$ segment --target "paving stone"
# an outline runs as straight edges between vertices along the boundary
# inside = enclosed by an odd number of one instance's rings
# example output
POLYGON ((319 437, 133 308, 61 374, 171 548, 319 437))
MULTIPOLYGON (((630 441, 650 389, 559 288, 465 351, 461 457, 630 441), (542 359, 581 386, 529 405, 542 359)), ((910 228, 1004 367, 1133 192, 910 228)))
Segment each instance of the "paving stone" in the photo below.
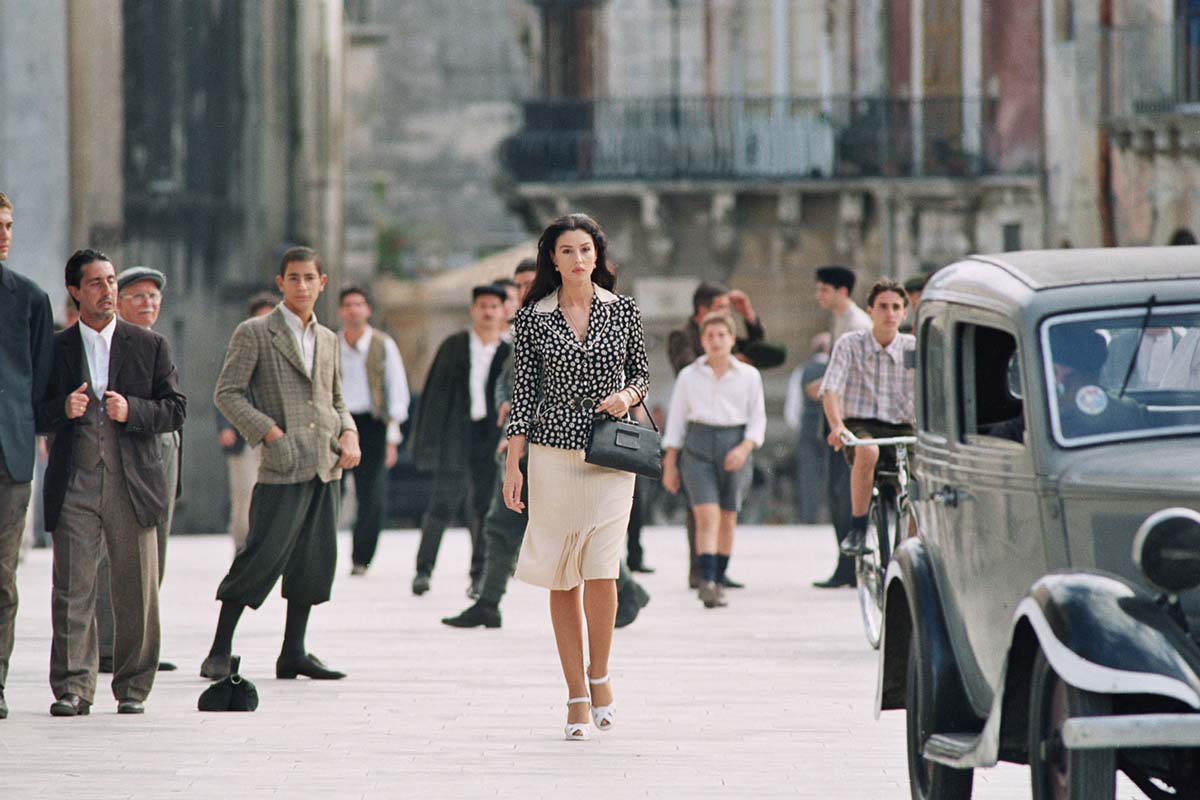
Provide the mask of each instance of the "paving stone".
MULTIPOLYGON (((619 709, 617 727, 582 744, 562 741, 566 695, 556 657, 544 591, 513 581, 503 603, 503 629, 456 630, 438 621, 465 608, 469 553, 466 532, 452 529, 446 536, 431 592, 418 599, 409 590, 418 536, 412 530, 385 533, 376 562, 365 577, 349 577, 349 537, 343 534, 333 601, 313 610, 308 648, 350 676, 337 683, 275 680, 273 668, 283 629, 284 604, 276 594, 258 611, 246 611, 234 642, 245 675, 257 683, 262 705, 254 714, 201 714, 194 705, 208 682, 197 676, 216 622, 215 590, 232 552, 225 536, 174 537, 162 596, 163 658, 177 662, 180 671, 159 674, 144 717, 119 717, 104 675, 91 717, 59 720, 48 716, 49 550, 32 550, 18 572, 22 603, 7 694, 12 713, 0 726, 0 797, 8 798, 370 798, 702 798, 781 797, 891 800, 908 796, 902 711, 874 717, 876 658, 863 639, 854 592, 811 589, 833 564, 832 535, 826 526, 741 528, 729 573, 750 587, 727 592, 729 608, 706 610, 686 588, 686 541, 680 528, 647 528, 642 535, 648 560, 659 572, 639 577, 653 598, 634 625, 616 632, 611 665, 619 709)), ((1013 764, 977 772, 975 799, 1006 800, 1029 797, 1027 770, 1013 764)), ((1142 796, 1122 782, 1121 799, 1142 796)))

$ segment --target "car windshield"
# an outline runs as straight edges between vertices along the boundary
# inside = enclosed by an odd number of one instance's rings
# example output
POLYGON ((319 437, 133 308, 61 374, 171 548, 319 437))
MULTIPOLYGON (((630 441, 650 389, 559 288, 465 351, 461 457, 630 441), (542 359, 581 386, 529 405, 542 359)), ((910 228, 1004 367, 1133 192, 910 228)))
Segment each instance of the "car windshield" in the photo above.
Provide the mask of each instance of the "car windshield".
POLYGON ((1164 435, 1200 432, 1200 306, 1161 306, 1139 309, 1066 315, 1049 319, 1041 328, 1052 423, 1057 442, 1070 446, 1164 435))

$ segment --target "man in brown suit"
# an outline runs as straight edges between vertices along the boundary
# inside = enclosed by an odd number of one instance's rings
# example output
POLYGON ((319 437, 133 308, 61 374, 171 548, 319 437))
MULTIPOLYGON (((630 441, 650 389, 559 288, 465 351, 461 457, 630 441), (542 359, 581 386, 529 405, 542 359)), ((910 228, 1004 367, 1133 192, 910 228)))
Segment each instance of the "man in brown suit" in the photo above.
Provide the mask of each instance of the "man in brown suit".
POLYGON ((80 322, 56 335, 50 385, 36 412, 38 432, 54 434, 45 481, 45 521, 53 536, 52 634, 50 683, 57 699, 50 709, 54 716, 87 715, 94 698, 99 661, 95 615, 96 581, 102 553, 107 553, 115 627, 113 692, 118 702, 118 713, 142 713, 158 667, 160 634, 158 614, 158 551, 154 528, 164 517, 169 492, 160 452, 159 434, 181 429, 187 411, 167 342, 160 334, 116 319, 116 278, 113 264, 98 250, 80 250, 68 260, 65 271, 67 290, 80 312, 80 322))
POLYGON ((304 640, 311 607, 329 600, 336 564, 336 525, 339 513, 342 470, 356 467, 361 457, 356 426, 342 399, 337 334, 317 322, 313 309, 328 280, 317 252, 300 246, 284 253, 276 281, 284 300, 272 313, 241 322, 232 337, 214 395, 215 404, 251 447, 262 445, 261 461, 250 507, 250 528, 245 548, 237 554, 216 595, 222 606, 212 647, 201 668, 201 676, 216 680, 230 675, 233 632, 245 607, 259 608, 281 576, 288 607, 283 647, 276 665, 276 678, 339 679, 345 674, 328 668, 306 650, 304 640))

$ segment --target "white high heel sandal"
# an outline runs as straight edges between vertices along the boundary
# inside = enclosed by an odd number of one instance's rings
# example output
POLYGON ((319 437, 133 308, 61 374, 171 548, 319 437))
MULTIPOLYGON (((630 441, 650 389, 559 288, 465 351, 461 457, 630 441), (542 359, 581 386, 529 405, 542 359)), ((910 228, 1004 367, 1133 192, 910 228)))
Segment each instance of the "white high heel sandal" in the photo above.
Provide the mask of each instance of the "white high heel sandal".
MULTIPOLYGON (((611 729, 615 720, 615 708, 616 704, 615 701, 607 705, 601 706, 592 705, 590 710, 592 718, 597 729, 601 731, 607 731, 611 729)), ((587 678, 590 685, 600 685, 610 682, 610 676, 606 675, 599 678, 587 678)))
MULTIPOLYGON (((571 741, 587 741, 590 737, 590 732, 591 724, 586 723, 567 723, 564 730, 566 740, 571 741)), ((579 697, 572 698, 567 701, 568 706, 575 704, 590 703, 590 697, 579 697)))

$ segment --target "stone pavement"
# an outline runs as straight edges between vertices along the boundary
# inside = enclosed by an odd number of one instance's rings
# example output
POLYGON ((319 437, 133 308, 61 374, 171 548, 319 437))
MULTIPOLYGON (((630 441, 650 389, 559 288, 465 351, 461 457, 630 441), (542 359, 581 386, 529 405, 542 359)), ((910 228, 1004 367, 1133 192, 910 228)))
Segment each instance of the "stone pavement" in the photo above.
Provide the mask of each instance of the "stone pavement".
MULTIPOLYGON (((730 607, 707 611, 685 588, 686 543, 680 528, 650 528, 643 534, 648 561, 660 571, 643 579, 654 599, 633 626, 617 631, 611 668, 618 704, 617 727, 585 744, 562 741, 565 696, 549 623, 545 591, 514 582, 504 604, 502 630, 454 630, 438 620, 465 607, 467 539, 463 531, 448 532, 431 593, 417 599, 409 591, 417 535, 411 531, 386 533, 370 574, 349 578, 349 537, 343 536, 334 600, 314 611, 307 644, 328 663, 350 673, 342 682, 276 681, 272 671, 283 628, 283 604, 277 596, 244 617, 235 642, 244 674, 257 682, 262 704, 254 714, 201 714, 194 705, 207 682, 196 676, 216 622, 217 605, 212 598, 232 551, 225 536, 174 537, 162 600, 163 656, 180 664, 180 672, 160 673, 144 717, 118 717, 106 683, 102 683, 91 717, 59 720, 48 716, 49 550, 31 551, 19 572, 22 603, 8 691, 12 714, 0 727, 0 797, 9 800, 31 797, 96 798, 252 797, 305 798, 707 798, 777 797, 879 799, 908 798, 902 712, 872 718, 876 658, 861 635, 854 592, 810 589, 832 564, 832 535, 826 527, 763 527, 741 529, 730 572, 750 588, 729 594, 730 607)), ((993 800, 1029 797, 1026 769, 1004 765, 977 773, 975 798, 993 800)), ((1141 796, 1123 783, 1120 798, 1141 796)))

